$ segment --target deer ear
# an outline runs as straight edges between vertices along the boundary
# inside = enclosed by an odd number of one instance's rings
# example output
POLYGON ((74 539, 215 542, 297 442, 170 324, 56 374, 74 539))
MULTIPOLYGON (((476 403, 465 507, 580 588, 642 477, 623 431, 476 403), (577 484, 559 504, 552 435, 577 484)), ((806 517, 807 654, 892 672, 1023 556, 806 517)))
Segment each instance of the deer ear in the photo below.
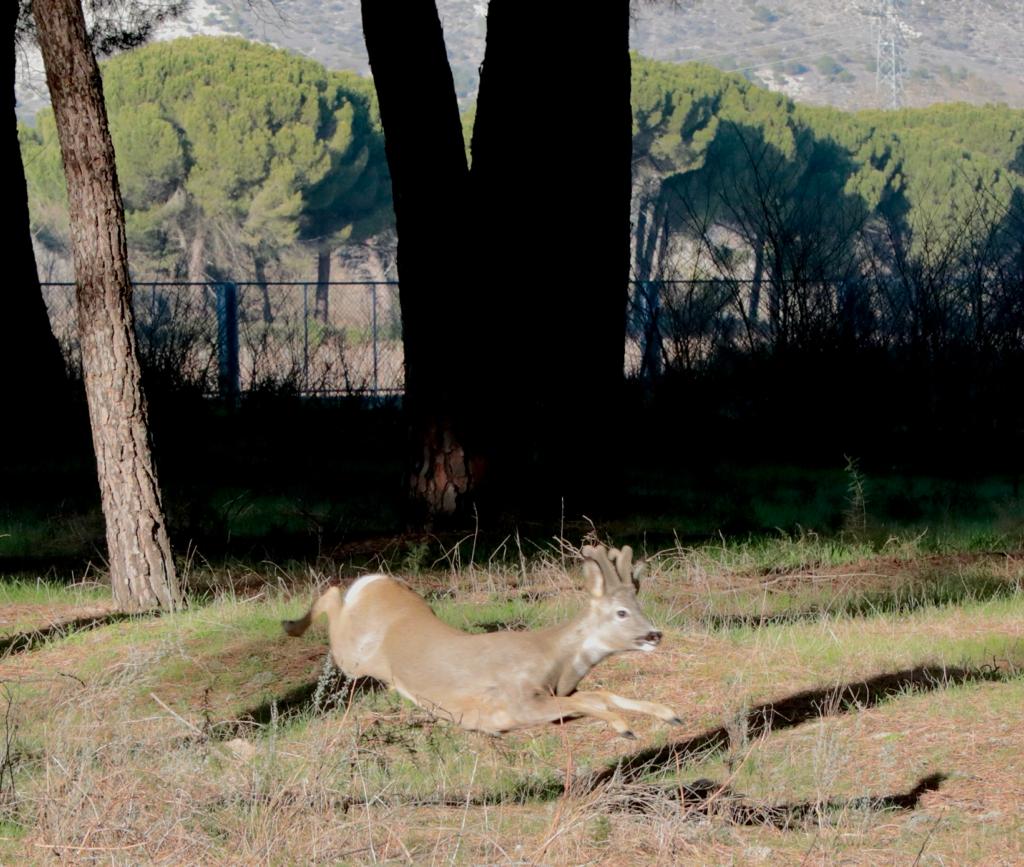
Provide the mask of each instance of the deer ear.
POLYGON ((589 591, 593 597, 599 598, 605 595, 605 580, 603 572, 597 563, 593 560, 589 559, 585 559, 583 563, 583 574, 589 591))

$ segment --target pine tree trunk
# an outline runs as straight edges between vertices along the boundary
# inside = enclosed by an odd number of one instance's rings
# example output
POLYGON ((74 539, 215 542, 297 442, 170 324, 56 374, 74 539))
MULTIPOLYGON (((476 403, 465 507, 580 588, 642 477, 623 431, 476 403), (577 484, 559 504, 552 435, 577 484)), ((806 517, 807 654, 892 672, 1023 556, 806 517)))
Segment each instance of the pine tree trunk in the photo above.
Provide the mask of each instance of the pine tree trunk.
POLYGON ((123 211, 98 68, 88 40, 80 0, 34 0, 34 13, 58 132, 67 183, 82 360, 106 531, 111 578, 115 601, 123 610, 139 610, 159 606, 172 610, 181 604, 181 596, 167 534, 150 443, 134 330, 123 211))
POLYGON ((8 107, 7 157, 3 163, 8 166, 8 255, 2 314, 0 318, 0 369, 3 373, 7 419, 0 426, 0 437, 6 456, 23 458, 26 449, 45 449, 51 442, 50 432, 62 426, 56 422, 56 415, 62 415, 70 399, 64 362, 59 345, 52 331, 40 287, 32 240, 26 183, 18 138, 15 91, 16 57, 15 32, 19 3, 11 3, 3 19, 2 46, 3 90, 8 107))
POLYGON ((468 508, 485 459, 473 455, 471 446, 481 385, 476 366, 478 331, 471 321, 469 274, 475 273, 458 238, 466 216, 468 172, 457 101, 436 7, 432 0, 362 0, 363 30, 378 98, 391 179, 398 240, 397 256, 405 359, 405 409, 409 423, 410 465, 408 479, 413 521, 430 523, 468 508))
POLYGON ((518 500, 520 507, 552 513, 562 506, 576 514, 614 493, 623 422, 617 416, 623 395, 624 342, 629 264, 632 135, 628 0, 609 0, 586 7, 529 0, 490 0, 487 16, 487 37, 472 143, 473 214, 482 262, 491 263, 486 294, 504 306, 484 324, 489 344, 483 361, 501 404, 491 410, 500 447, 502 501, 518 500), (537 219, 552 195, 565 205, 557 228, 537 219), (585 144, 573 148, 571 171, 545 141, 568 148, 583 135, 585 144), (543 98, 556 86, 566 99, 543 98))
POLYGON ((329 310, 329 295, 331 271, 331 261, 332 251, 328 248, 319 248, 317 262, 317 282, 314 305, 314 318, 325 324, 328 324, 329 310))

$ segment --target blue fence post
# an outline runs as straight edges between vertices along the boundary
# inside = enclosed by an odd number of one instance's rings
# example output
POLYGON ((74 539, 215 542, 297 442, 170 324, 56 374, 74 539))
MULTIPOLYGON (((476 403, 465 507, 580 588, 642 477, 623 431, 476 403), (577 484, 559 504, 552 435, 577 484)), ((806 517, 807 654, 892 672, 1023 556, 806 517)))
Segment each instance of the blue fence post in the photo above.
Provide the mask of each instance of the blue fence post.
POLYGON ((379 374, 378 321, 377 286, 374 282, 370 287, 371 292, 372 312, 372 347, 373 369, 373 392, 375 397, 379 396, 379 374))
POLYGON ((240 386, 237 285, 232 282, 216 283, 217 320, 218 332, 218 384, 220 397, 235 403, 239 398, 240 386))
POLYGON ((309 394, 309 323, 308 298, 309 283, 303 283, 303 389, 303 393, 309 394))

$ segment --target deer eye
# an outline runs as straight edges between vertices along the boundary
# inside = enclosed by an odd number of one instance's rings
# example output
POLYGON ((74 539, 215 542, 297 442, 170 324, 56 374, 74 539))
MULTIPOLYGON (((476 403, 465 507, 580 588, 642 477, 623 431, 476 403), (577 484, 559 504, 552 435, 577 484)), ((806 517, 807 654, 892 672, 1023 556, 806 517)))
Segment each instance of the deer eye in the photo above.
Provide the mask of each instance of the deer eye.
POLYGON ((625 609, 618 609, 616 612, 616 616, 620 619, 624 619, 629 617, 629 611, 625 609))

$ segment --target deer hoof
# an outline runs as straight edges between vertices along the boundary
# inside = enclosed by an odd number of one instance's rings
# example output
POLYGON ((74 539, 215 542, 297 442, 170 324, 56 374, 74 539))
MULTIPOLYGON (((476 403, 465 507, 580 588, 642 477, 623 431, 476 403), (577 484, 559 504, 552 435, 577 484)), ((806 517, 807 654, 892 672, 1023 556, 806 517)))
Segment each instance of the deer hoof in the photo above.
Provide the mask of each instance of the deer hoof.
POLYGON ((621 732, 620 733, 621 737, 631 740, 636 740, 637 736, 630 730, 626 730, 621 732))
POLYGON ((683 721, 679 716, 674 716, 667 721, 671 725, 679 726, 683 725, 683 721))

